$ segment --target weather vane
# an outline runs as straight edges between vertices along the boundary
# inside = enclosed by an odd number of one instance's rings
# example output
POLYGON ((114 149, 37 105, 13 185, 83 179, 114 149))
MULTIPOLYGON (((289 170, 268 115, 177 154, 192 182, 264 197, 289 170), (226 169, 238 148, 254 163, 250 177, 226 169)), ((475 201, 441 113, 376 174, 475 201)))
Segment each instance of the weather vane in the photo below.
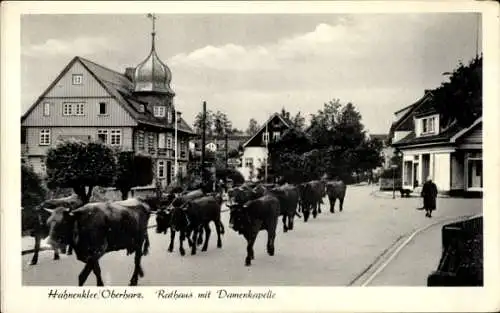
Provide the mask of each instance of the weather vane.
POLYGON ((155 34, 155 20, 158 18, 154 15, 156 14, 149 13, 148 15, 147 13, 147 17, 151 19, 152 20, 153 34, 155 34))

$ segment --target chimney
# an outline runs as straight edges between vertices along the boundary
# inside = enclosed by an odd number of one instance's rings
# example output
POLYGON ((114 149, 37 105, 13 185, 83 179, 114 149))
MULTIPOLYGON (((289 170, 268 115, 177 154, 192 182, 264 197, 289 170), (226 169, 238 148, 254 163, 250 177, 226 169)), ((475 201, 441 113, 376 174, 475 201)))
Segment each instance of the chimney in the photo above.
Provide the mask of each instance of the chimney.
POLYGON ((127 67, 125 71, 125 75, 132 83, 134 80, 134 78, 135 68, 129 67, 128 68, 127 67))

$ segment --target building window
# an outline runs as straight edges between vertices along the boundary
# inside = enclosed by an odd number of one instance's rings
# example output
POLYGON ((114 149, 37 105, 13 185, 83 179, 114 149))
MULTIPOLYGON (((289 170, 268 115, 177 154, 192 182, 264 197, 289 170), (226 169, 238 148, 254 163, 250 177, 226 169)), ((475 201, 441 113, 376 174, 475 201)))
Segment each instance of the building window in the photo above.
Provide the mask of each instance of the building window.
POLYGON ((157 117, 165 117, 165 106, 154 106, 154 116, 157 117))
POLYGON ((99 141, 105 144, 109 143, 108 142, 108 131, 106 130, 98 130, 98 134, 97 136, 99 141))
POLYGON ((429 118, 423 118, 422 121, 422 134, 431 134, 435 133, 435 117, 431 117, 429 118))
POLYGON ((40 167, 41 172, 44 176, 46 173, 46 166, 44 158, 41 158, 40 167))
POLYGON ((173 163, 171 166, 171 173, 170 171, 171 177, 169 178, 173 181, 175 178, 175 166, 173 163))
POLYGON ((144 131, 141 130, 137 132, 137 148, 140 150, 144 150, 145 146, 145 141, 144 137, 145 137, 144 131))
POLYGON ((168 123, 172 123, 172 112, 170 109, 167 113, 167 121, 168 123))
POLYGON ((145 112, 145 106, 141 104, 139 107, 139 111, 143 113, 145 112))
POLYGON ((49 116, 50 114, 50 104, 49 102, 45 102, 44 104, 43 111, 43 115, 45 116, 49 116))
POLYGON ((64 103, 63 106, 63 115, 72 115, 72 103, 64 103))
POLYGON ((273 141, 278 141, 280 138, 280 132, 273 132, 273 141))
POLYGON ((121 130, 111 130, 110 133, 110 145, 115 146, 120 146, 121 144, 121 130))
POLYGON ((154 134, 152 133, 148 133, 148 149, 149 151, 154 150, 155 146, 154 143, 154 134))
POLYGON ((85 103, 63 103, 63 115, 67 116, 76 115, 84 115, 84 109, 85 103))
POLYGON ((157 174, 158 178, 165 178, 165 161, 163 160, 159 160, 158 163, 157 170, 157 174))
POLYGON ((172 138, 171 134, 168 134, 167 137, 166 145, 167 149, 172 149, 172 138))
POLYGON ((84 115, 84 103, 76 103, 75 106, 76 110, 75 108, 75 115, 84 115))
POLYGON ((164 133, 159 133, 158 136, 158 147, 159 149, 163 149, 165 148, 166 134, 164 133))
POLYGON ((42 146, 50 145, 50 129, 43 129, 40 131, 39 144, 40 145, 44 145, 42 146))
POLYGON ((245 167, 249 168, 253 167, 253 158, 245 158, 245 167))
POLYGON ((106 103, 104 102, 100 102, 99 105, 99 115, 105 115, 107 114, 106 107, 106 103))
POLYGON ((73 74, 72 77, 72 84, 75 85, 81 85, 83 82, 83 75, 81 74, 73 74))
POLYGON ((264 143, 268 143, 269 141, 269 134, 268 132, 264 132, 262 136, 263 140, 264 143))

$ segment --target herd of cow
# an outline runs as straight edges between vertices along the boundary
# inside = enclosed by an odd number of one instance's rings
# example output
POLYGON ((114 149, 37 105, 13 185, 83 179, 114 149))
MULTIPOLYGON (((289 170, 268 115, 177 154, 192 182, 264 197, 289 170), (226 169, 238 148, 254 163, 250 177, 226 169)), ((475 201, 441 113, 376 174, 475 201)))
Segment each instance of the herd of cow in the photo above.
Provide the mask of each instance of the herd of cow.
POLYGON ((200 189, 178 193, 165 194, 161 197, 136 197, 121 201, 93 202, 85 204, 75 195, 59 199, 46 200, 34 210, 35 214, 23 214, 23 231, 29 230, 31 236, 35 237, 35 249, 31 264, 37 264, 41 238, 48 238, 48 242, 54 250, 54 260, 59 259, 59 251, 71 254, 73 249, 78 260, 86 264, 78 277, 79 286, 83 286, 91 271, 95 274, 98 286, 103 286, 99 260, 106 252, 126 250, 128 255, 134 253, 134 269, 130 282, 131 287, 137 285, 138 278, 144 276, 141 264, 141 257, 149 252, 148 222, 152 213, 156 213, 156 233, 165 233, 170 229, 170 243, 167 251, 172 252, 176 232, 179 232, 179 253, 185 255, 183 244, 186 238, 191 249, 191 254, 196 254, 197 245, 203 244, 202 251, 206 251, 211 233, 210 222, 214 222, 217 234, 217 247, 222 248, 221 236, 225 231, 221 218, 221 208, 224 201, 230 212, 229 227, 245 237, 247 244, 246 266, 250 266, 254 255, 253 246, 260 229, 268 232, 267 253, 272 256, 275 252, 274 244, 279 216, 282 216, 284 233, 293 229, 295 216, 302 217, 307 222, 311 213, 315 219, 321 211, 320 205, 325 195, 329 198, 330 212, 334 213, 336 199, 340 201, 339 211, 342 211, 346 188, 342 181, 316 180, 297 185, 286 184, 282 185, 247 183, 227 190, 227 199, 223 200, 222 193, 206 193, 200 189))

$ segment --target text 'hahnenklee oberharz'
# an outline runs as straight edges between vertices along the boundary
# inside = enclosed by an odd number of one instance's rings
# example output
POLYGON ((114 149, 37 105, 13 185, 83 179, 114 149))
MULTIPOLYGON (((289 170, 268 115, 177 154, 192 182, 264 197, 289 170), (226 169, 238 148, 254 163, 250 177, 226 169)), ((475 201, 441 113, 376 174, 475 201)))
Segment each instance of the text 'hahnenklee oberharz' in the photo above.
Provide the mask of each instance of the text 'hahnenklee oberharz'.
MULTIPOLYGON (((266 299, 273 299, 276 297, 276 293, 269 289, 265 291, 252 291, 251 289, 239 292, 223 289, 208 289, 202 292, 196 292, 173 289, 159 289, 154 292, 157 299, 169 300, 200 299, 251 299, 255 300, 266 299)), ((77 299, 120 299, 124 300, 129 299, 145 299, 143 292, 131 291, 126 289, 122 290, 117 290, 110 288, 96 290, 84 289, 77 291, 70 291, 67 289, 60 290, 56 289, 50 289, 48 293, 48 299, 55 299, 66 300, 77 299)))

